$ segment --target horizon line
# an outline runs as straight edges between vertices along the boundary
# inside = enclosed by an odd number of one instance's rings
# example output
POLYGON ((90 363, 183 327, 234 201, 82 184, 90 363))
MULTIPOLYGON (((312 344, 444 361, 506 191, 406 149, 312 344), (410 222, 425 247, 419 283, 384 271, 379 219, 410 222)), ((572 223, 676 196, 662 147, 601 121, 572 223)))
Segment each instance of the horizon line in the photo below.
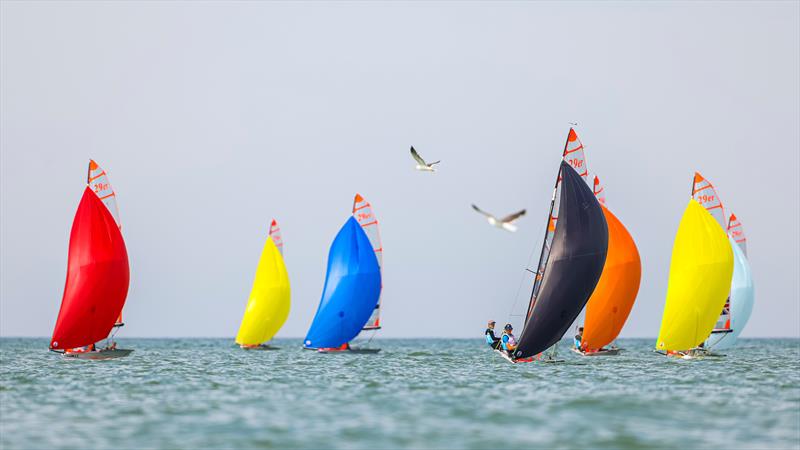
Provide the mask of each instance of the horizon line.
MULTIPOLYGON (((235 336, 125 336, 119 339, 226 339, 235 340, 235 336)), ((444 339, 483 340, 483 336, 473 337, 442 337, 420 336, 412 336, 408 337, 375 337, 373 340, 425 339, 444 339)), ((754 336, 750 337, 739 337, 739 339, 796 339, 800 340, 800 336, 754 336)), ((0 339, 18 339, 22 338, 29 339, 49 339, 51 336, 24 336, 20 335, 14 336, 4 336, 0 335, 0 339)), ((656 341, 657 337, 641 336, 630 336, 628 337, 621 337, 617 339, 652 339, 656 341)), ((294 337, 289 336, 285 337, 277 337, 270 340, 281 339, 296 339, 301 340, 305 337, 294 337)), ((567 337, 562 337, 559 341, 567 340, 571 340, 567 337)), ((103 339, 97 342, 105 340, 103 339)))

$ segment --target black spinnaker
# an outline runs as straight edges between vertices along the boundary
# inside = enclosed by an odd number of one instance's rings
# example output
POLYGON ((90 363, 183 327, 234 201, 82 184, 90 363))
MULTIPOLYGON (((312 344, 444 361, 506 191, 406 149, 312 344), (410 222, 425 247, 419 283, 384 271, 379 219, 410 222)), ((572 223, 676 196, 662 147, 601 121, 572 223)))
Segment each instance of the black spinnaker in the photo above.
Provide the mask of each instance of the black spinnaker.
POLYGON ((607 224, 599 203, 582 177, 567 162, 562 161, 559 173, 561 177, 557 224, 538 291, 532 294, 524 327, 520 337, 515 357, 524 358, 539 354, 559 341, 587 303, 601 275, 607 254, 608 238, 607 224))

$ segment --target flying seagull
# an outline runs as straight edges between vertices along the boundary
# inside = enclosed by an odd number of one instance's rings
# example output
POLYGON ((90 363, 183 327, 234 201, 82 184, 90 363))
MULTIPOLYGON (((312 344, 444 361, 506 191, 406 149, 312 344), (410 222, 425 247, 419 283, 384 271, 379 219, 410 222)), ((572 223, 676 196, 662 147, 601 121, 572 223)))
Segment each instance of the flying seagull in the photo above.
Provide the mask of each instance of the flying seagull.
POLYGON ((495 227, 503 229, 507 231, 514 232, 518 229, 513 223, 526 213, 524 209, 518 212, 509 215, 498 220, 494 215, 488 213, 482 210, 474 204, 471 205, 473 209, 486 217, 489 224, 495 227))
POLYGON ((440 163, 442 161, 436 161, 429 164, 425 162, 425 161, 416 151, 412 145, 410 151, 412 156, 417 163, 416 170, 420 171, 433 172, 437 172, 433 165, 440 163))

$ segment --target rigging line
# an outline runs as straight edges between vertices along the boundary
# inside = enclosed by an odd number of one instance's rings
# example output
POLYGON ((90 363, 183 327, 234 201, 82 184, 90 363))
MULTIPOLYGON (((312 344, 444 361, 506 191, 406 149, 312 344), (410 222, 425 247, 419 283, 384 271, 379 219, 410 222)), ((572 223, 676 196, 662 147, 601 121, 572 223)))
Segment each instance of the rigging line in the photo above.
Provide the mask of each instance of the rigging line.
POLYGON ((371 342, 377 333, 377 329, 375 329, 372 334, 371 336, 365 345, 365 348, 368 348, 371 342))
POLYGON ((514 297, 514 302, 512 306, 511 310, 508 315, 509 323, 512 316, 522 316, 521 314, 517 315, 513 314, 516 309, 518 303, 519 297, 525 278, 525 272, 529 272, 535 275, 536 271, 530 270, 530 264, 533 257, 535 253, 536 247, 534 246, 531 251, 527 260, 526 268, 523 272, 518 285, 518 288, 514 297))

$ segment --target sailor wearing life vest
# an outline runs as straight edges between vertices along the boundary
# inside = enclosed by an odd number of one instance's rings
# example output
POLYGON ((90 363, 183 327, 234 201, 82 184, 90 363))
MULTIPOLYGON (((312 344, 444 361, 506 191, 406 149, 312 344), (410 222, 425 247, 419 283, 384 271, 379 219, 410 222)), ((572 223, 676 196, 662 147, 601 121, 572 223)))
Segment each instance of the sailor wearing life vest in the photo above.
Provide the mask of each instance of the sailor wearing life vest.
POLYGON ((495 326, 495 321, 491 320, 487 323, 487 328, 485 331, 485 336, 486 342, 490 347, 494 349, 498 349, 501 339, 495 336, 494 330, 495 326))
POLYGON ((515 337, 513 334, 513 326, 509 323, 504 326, 504 332, 501 339, 502 347, 509 355, 513 357, 513 354, 517 347, 517 342, 515 337))

